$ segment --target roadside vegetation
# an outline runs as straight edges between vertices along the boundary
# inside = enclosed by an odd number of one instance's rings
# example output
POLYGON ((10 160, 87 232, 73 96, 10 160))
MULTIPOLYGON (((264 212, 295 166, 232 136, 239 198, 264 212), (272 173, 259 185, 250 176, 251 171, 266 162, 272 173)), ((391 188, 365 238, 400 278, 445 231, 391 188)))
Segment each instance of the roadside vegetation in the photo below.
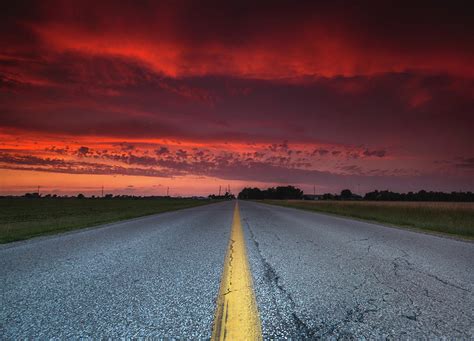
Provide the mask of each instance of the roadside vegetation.
POLYGON ((141 199, 124 198, 104 199, 88 199, 83 197, 77 198, 34 198, 20 197, 0 198, 0 244, 18 240, 26 239, 36 236, 60 232, 113 222, 153 214, 208 204, 216 201, 205 199, 145 198, 141 199))
POLYGON ((385 201, 369 201, 315 200, 264 200, 265 203, 277 205, 345 216, 392 225, 415 228, 424 230, 444 233, 474 239, 474 203, 470 202, 407 202, 385 201))
POLYGON ((474 202, 474 193, 469 191, 465 192, 452 192, 448 193, 444 192, 429 191, 421 190, 417 192, 399 193, 386 190, 380 191, 377 190, 367 193, 363 196, 353 193, 348 189, 344 189, 338 194, 333 193, 317 194, 306 194, 299 188, 292 186, 279 186, 265 189, 254 188, 250 187, 243 188, 238 195, 238 199, 251 200, 257 200, 272 199, 283 200, 294 199, 317 200, 356 200, 379 201, 394 201, 443 202, 474 202))
POLYGON ((281 186, 264 189, 245 187, 238 195, 238 199, 249 200, 261 200, 266 203, 350 217, 397 226, 407 227, 455 235, 474 239, 474 192, 453 192, 449 193, 421 190, 417 192, 399 193, 385 190, 368 192, 363 196, 353 193, 348 189, 344 189, 338 194, 327 193, 323 194, 304 194, 302 190, 293 186, 281 186))

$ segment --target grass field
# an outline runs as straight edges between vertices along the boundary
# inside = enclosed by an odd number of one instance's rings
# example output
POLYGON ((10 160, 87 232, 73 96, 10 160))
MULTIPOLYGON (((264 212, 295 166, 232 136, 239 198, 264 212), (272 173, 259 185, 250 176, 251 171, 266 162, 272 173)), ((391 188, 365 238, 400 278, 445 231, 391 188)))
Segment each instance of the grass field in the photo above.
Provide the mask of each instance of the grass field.
POLYGON ((465 237, 470 239, 474 238, 474 203, 434 202, 386 202, 364 201, 332 201, 264 200, 265 203, 333 214, 351 217, 398 226, 415 228, 425 230, 445 233, 465 237))
POLYGON ((0 244, 29 238, 40 235, 60 232, 92 226, 137 217, 168 211, 208 204, 213 201, 205 200, 181 199, 113 199, 109 200, 93 199, 75 199, 53 198, 49 199, 3 198, 0 202, 0 244))

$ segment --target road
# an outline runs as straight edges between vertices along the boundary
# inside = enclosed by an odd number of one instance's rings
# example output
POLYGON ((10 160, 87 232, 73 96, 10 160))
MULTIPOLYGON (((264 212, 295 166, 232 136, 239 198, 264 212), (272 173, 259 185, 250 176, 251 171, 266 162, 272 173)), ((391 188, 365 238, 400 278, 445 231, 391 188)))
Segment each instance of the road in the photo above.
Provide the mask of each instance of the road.
MULTIPOLYGON (((257 203, 239 201, 240 216, 263 338, 278 338, 365 337, 422 338, 447 337, 474 338, 474 243, 461 241, 337 217, 257 203)), ((0 339, 32 338, 123 337, 154 336, 184 338, 210 338, 213 327, 215 308, 228 247, 235 202, 224 202, 216 204, 156 215, 60 235, 0 246, 0 279, 1 291, 0 314, 0 339)))

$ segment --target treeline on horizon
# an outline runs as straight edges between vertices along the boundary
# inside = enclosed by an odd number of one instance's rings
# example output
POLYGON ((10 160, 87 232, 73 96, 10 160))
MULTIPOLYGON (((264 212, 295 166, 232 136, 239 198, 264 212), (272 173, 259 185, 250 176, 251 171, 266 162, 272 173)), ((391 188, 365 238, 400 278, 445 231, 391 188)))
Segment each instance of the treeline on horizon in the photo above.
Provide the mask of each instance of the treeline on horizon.
POLYGON ((212 194, 206 197, 202 196, 152 196, 120 195, 114 195, 109 193, 102 196, 90 195, 92 196, 87 196, 81 193, 74 195, 67 195, 47 194, 43 195, 36 192, 31 193, 26 193, 23 195, 10 195, 0 196, 0 198, 17 198, 40 199, 96 199, 100 200, 121 199, 183 199, 206 200, 206 199, 213 200, 231 200, 236 198, 235 195, 228 192, 226 192, 222 195, 218 195, 212 194))
POLYGON ((238 199, 263 200, 267 199, 272 200, 356 200, 379 201, 440 201, 463 202, 474 202, 474 193, 470 192, 453 192, 449 193, 443 192, 421 190, 417 192, 399 193, 386 190, 381 191, 377 190, 367 193, 363 196, 352 193, 349 189, 342 190, 340 194, 327 193, 319 195, 305 195, 302 190, 294 186, 280 186, 268 188, 265 191, 258 188, 245 187, 238 195, 238 199))
POLYGON ((87 196, 81 193, 77 195, 67 195, 47 194, 43 195, 36 192, 31 193, 26 193, 23 195, 8 195, 0 196, 0 198, 17 198, 40 199, 97 199, 101 200, 106 199, 106 200, 115 199, 201 199, 199 200, 208 199, 214 199, 210 197, 212 196, 207 197, 199 196, 191 196, 187 197, 177 196, 156 196, 152 195, 148 196, 126 195, 114 195, 109 193, 102 196, 96 195, 87 196))
MULTIPOLYGON (((474 193, 469 191, 465 192, 453 192, 449 193, 443 192, 421 190, 417 192, 399 193, 386 190, 381 191, 377 190, 369 192, 362 196, 353 193, 348 189, 342 190, 340 194, 336 194, 328 193, 315 195, 311 194, 306 194, 300 189, 294 186, 277 186, 262 190, 258 188, 246 187, 237 195, 238 199, 261 200, 353 200, 380 201, 417 201, 462 202, 474 202, 474 193)), ((49 194, 43 195, 33 192, 18 196, 12 195, 0 196, 0 198, 18 198, 41 199, 53 199, 57 198, 68 199, 168 199, 193 199, 228 200, 235 199, 235 195, 227 192, 222 195, 218 195, 212 194, 206 197, 200 196, 178 197, 162 196, 144 196, 104 194, 104 196, 97 196, 93 195, 88 197, 81 193, 77 195, 63 195, 49 194)))

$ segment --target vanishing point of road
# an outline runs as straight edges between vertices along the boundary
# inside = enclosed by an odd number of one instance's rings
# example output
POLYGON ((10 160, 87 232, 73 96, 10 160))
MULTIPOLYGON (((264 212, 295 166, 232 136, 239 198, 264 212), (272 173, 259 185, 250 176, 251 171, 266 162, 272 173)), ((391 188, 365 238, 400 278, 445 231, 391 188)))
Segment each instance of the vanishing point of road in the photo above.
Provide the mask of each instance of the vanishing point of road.
POLYGON ((155 215, 54 236, 42 237, 0 246, 0 339, 37 338, 159 337, 219 339, 228 338, 237 330, 255 339, 284 338, 302 339, 363 337, 370 338, 474 338, 474 243, 315 213, 245 201, 230 201, 155 215))

